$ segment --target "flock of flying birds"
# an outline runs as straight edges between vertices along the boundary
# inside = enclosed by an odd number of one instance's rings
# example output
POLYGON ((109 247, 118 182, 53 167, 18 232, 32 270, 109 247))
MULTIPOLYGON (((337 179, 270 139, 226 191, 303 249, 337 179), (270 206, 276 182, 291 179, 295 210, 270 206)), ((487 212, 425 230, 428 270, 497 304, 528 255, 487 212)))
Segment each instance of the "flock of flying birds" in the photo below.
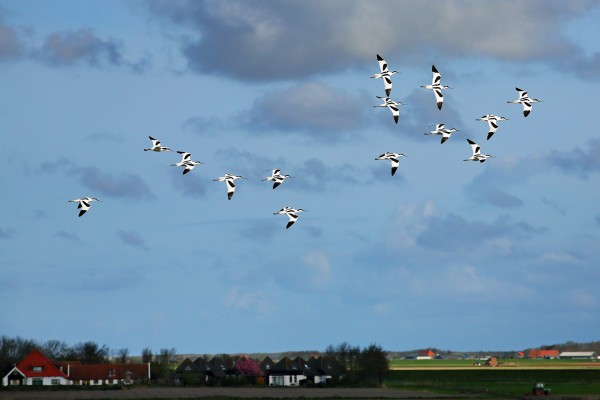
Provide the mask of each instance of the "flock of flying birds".
MULTIPOLYGON (((375 96, 384 102, 373 107, 387 107, 391 112, 395 123, 398 124, 399 114, 399 106, 404 105, 402 102, 393 100, 389 97, 392 89, 392 82, 391 77, 399 71, 389 70, 387 62, 377 53, 380 72, 374 74, 370 78, 379 78, 383 80, 386 97, 375 96)), ((432 81, 430 85, 421 85, 420 87, 433 91, 438 109, 442 109, 444 99, 442 91, 451 87, 441 84, 441 75, 433 64, 432 69, 432 81)), ((533 103, 541 102, 541 100, 529 97, 527 92, 517 87, 518 99, 507 101, 507 103, 522 104, 524 117, 528 116, 531 111, 533 103)), ((182 157, 181 161, 170 165, 182 167, 184 175, 190 172, 198 165, 204 164, 200 161, 191 160, 192 154, 184 151, 177 151, 182 157)), ((228 200, 232 199, 236 186, 234 181, 245 177, 227 173, 222 176, 212 180, 226 183, 228 200)), ((472 155, 463 161, 478 161, 482 163, 495 156, 482 153, 479 145, 470 139, 466 139, 472 149, 472 155)), ((509 120, 507 118, 491 114, 487 114, 476 120, 488 122, 489 129, 487 140, 491 138, 497 130, 499 121, 509 120)), ((307 210, 287 206, 272 214, 277 215, 286 215, 289 219, 286 229, 291 227, 297 221, 299 213, 307 210)), ((425 135, 441 135, 441 144, 445 143, 457 129, 453 128, 446 128, 444 123, 435 124, 435 130, 425 133, 425 135)), ((394 175, 399 165, 400 158, 407 156, 403 153, 387 152, 379 156, 375 160, 389 160, 391 164, 391 175, 394 175)), ((288 178, 294 177, 282 174, 279 169, 273 169, 270 175, 261 180, 273 182, 273 189, 277 188, 288 178)), ((100 200, 94 197, 84 197, 68 201, 78 203, 79 218, 89 210, 91 203, 100 200)), ((164 152, 173 152, 167 147, 162 145, 159 140, 149 136, 152 146, 143 151, 164 152)))
MULTIPOLYGON (((399 106, 405 104, 401 102, 393 100, 389 97, 392 89, 392 82, 391 77, 397 73, 398 71, 388 69, 388 63, 377 53, 377 59, 379 64, 380 72, 372 75, 371 78, 378 78, 383 80, 386 97, 376 96, 384 102, 373 107, 387 107, 391 112, 395 123, 398 124, 399 114, 399 106)), ((432 66, 432 81, 430 85, 421 85, 420 87, 433 91, 438 109, 442 109, 444 99, 442 91, 452 87, 441 84, 441 74, 433 64, 432 66)), ((525 118, 530 114, 533 103, 541 102, 541 100, 529 97, 528 92, 516 87, 519 97, 515 100, 510 100, 506 103, 521 104, 523 107, 523 112, 525 118)), ((479 121, 486 121, 489 127, 489 131, 487 137, 487 141, 492 137, 498 128, 498 122, 508 120, 508 118, 492 114, 488 114, 476 119, 479 121)), ((495 156, 488 154, 483 154, 479 145, 471 139, 466 139, 472 150, 472 155, 463 161, 478 161, 482 163, 495 156)), ((437 135, 442 136, 441 145, 450 138, 452 133, 458 131, 456 128, 446 128, 444 123, 440 123, 435 126, 435 130, 425 133, 425 135, 437 135)), ((387 152, 376 158, 376 160, 389 160, 391 163, 391 174, 394 175, 399 165, 400 158, 407 156, 403 153, 387 152)))

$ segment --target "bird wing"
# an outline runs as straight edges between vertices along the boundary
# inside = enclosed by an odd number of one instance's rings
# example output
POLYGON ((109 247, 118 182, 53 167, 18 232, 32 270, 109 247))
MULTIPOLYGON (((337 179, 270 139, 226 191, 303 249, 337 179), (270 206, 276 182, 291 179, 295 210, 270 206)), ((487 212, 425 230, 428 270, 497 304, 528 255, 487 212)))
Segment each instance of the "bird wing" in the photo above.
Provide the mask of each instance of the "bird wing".
POLYGON ((442 110, 441 109, 443 104, 443 97, 442 90, 440 89, 435 89, 434 92, 438 109, 442 110))
POLYGON ((393 176, 395 173, 399 165, 399 160, 397 159, 390 159, 391 163, 391 175, 393 176))
POLYGON ((387 107, 392 113, 394 120, 396 124, 398 123, 399 115, 399 110, 397 107, 390 105, 387 106, 387 107))
POLYGON ((532 107, 532 104, 528 102, 523 102, 523 112, 525 117, 527 117, 531 111, 532 107))
POLYGON ((192 154, 188 152, 180 151, 178 151, 176 152, 182 155, 182 159, 181 162, 184 163, 187 161, 190 161, 191 159, 192 154))
POLYGON ((392 88, 392 82, 391 78, 386 76, 386 77, 383 78, 384 85, 384 89, 386 93, 387 96, 389 96, 391 92, 392 88))
POLYGON ((379 55, 377 55, 378 62, 380 69, 381 73, 389 71, 388 70, 388 66, 386 61, 379 55))
POLYGON ((438 71, 434 65, 432 65, 432 85, 440 84, 441 80, 441 75, 438 71))
POLYGON ((286 226, 286 230, 287 229, 293 225, 296 221, 298 219, 298 215, 297 215, 293 213, 289 212, 290 213, 287 213, 289 220, 286 226))

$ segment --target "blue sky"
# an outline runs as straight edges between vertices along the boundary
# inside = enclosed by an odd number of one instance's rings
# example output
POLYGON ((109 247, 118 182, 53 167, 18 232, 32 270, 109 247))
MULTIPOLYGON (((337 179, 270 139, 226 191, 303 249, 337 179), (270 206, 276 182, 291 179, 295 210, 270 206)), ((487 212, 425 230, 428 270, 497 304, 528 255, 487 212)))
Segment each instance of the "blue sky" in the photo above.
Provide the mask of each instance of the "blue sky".
POLYGON ((600 69, 600 3, 588 1, 405 1, 34 1, 0 0, 0 110, 1 154, 0 269, 1 333, 40 340, 59 339, 71 344, 90 340, 139 354, 143 348, 173 348, 182 353, 221 353, 317 350, 343 342, 364 346, 374 342, 391 351, 430 347, 459 350, 514 350, 567 341, 598 341, 600 306, 598 257, 600 245, 600 136, 595 128, 600 69), (369 77, 378 70, 377 53, 396 71, 391 98, 404 102, 397 126, 388 110, 374 107, 384 94, 382 81, 369 77), (174 150, 186 150, 205 164, 182 176, 177 153, 144 152, 152 135, 174 150), (431 65, 437 66, 448 89, 442 111, 437 110, 432 92, 418 87, 431 82, 431 65), (506 103, 517 98, 516 85, 542 100, 525 119, 520 105, 506 103), (474 120, 488 112, 508 117, 488 142, 486 123, 474 120), (483 152, 496 156, 483 164, 461 161, 472 154, 466 138, 479 142, 483 152), (211 181, 227 172, 244 176, 229 202, 224 183, 211 181), (425 134, 437 122, 459 129, 446 143, 425 134), (262 180, 275 167, 295 177, 274 190, 262 180), (308 210, 286 231, 287 218, 272 213, 287 205, 308 210), (80 219, 71 200, 85 195, 101 199, 80 219), (392 178, 389 163, 374 159, 386 151, 406 153, 392 178))

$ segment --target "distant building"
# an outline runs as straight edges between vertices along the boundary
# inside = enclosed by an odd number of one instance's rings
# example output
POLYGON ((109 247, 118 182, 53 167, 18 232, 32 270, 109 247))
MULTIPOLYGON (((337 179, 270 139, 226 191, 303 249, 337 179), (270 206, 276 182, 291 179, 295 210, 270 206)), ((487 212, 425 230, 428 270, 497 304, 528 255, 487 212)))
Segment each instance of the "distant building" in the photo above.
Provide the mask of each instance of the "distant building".
POLYGON ((528 358, 558 358, 559 354, 560 354, 558 350, 550 349, 552 350, 533 349, 535 350, 530 350, 528 354, 528 358))
POLYGON ((38 350, 33 350, 20 362, 3 377, 2 386, 33 385, 82 385, 129 384, 150 379, 150 364, 82 364, 78 362, 52 362, 38 350))
POLYGON ((425 350, 420 350, 417 352, 416 359, 419 360, 427 360, 432 359, 437 355, 431 350, 427 349, 425 350))
POLYGON ((592 351, 587 351, 589 352, 564 352, 560 353, 559 358, 562 359, 593 359, 597 358, 596 353, 592 351))

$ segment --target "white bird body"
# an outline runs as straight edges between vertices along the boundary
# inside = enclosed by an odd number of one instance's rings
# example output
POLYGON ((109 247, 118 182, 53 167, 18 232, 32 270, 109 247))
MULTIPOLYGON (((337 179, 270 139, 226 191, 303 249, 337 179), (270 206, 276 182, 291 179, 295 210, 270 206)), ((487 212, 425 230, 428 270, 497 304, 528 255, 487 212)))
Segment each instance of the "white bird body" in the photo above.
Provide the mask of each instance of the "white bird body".
POLYGON ((432 65, 432 81, 431 85, 421 85, 420 87, 432 90, 434 92, 438 109, 441 110, 443 105, 443 95, 442 90, 447 89, 452 89, 449 86, 441 85, 441 75, 438 71, 434 65, 432 65))
POLYGON ((287 206, 272 214, 277 215, 282 215, 284 214, 288 216, 289 220, 286 226, 286 230, 290 227, 295 223, 298 218, 298 213, 306 211, 301 208, 296 209, 289 206, 287 206))
POLYGON ((377 160, 389 160, 391 163, 391 175, 393 176, 395 173, 399 165, 399 160, 401 157, 405 157, 407 156, 401 153, 387 152, 374 159, 377 160))
POLYGON ((441 144, 442 144, 451 137, 452 132, 457 132, 458 130, 454 128, 445 128, 445 124, 441 123, 442 124, 437 124, 435 130, 433 131, 427 132, 423 134, 428 135, 440 135, 442 136, 441 140, 441 144))
POLYGON ((144 149, 144 151, 167 152, 171 152, 172 150, 164 146, 162 146, 160 141, 150 136, 149 137, 152 142, 152 146, 153 147, 144 149))
POLYGON ((489 127, 489 131, 487 136, 487 140, 489 140, 493 135, 496 131, 498 127, 498 121, 508 120, 509 119, 501 116, 497 116, 493 114, 488 114, 481 117, 482 118, 478 118, 475 120, 482 121, 487 121, 489 127))
POLYGON ((541 102, 543 101, 535 98, 531 98, 528 96, 528 92, 517 87, 515 88, 519 94, 519 98, 515 100, 507 101, 507 103, 522 104, 524 117, 528 116, 532 109, 532 104, 535 103, 541 102))
POLYGON ((175 166, 184 167, 183 175, 184 173, 184 175, 194 169, 195 166, 203 164, 203 162, 190 160, 192 159, 191 158, 192 154, 187 152, 181 151, 177 151, 177 153, 181 154, 182 158, 181 162, 176 163, 170 165, 175 166))
POLYGON ((387 97, 390 95, 392 87, 392 82, 391 77, 399 71, 389 71, 387 63, 378 53, 377 58, 380 69, 380 73, 376 73, 370 77, 373 78, 379 78, 383 79, 384 83, 384 89, 387 97))
POLYGON ((398 123, 399 115, 399 105, 403 105, 405 104, 399 101, 395 101, 387 97, 375 96, 378 98, 384 101, 382 104, 374 106, 372 107, 387 107, 392 113, 394 120, 396 124, 398 123))
POLYGON ((279 169, 275 169, 271 171, 271 176, 268 176, 262 179, 262 181, 270 181, 274 182, 273 185, 273 189, 274 189, 280 185, 285 179, 289 178, 293 178, 292 176, 288 175, 283 175, 279 169))
POLYGON ((468 142, 471 146, 473 155, 467 159, 463 160, 466 161, 478 161, 482 163, 486 161, 486 159, 491 158, 495 157, 494 156, 487 154, 483 154, 482 155, 481 150, 479 145, 473 141, 469 139, 467 139, 468 142))
POLYGON ((217 181, 226 182, 228 198, 230 201, 235 191, 235 185, 234 181, 237 179, 244 179, 244 177, 227 173, 223 176, 212 180, 217 181))
POLYGON ((91 202, 97 201, 100 202, 100 200, 94 197, 82 197, 84 198, 80 198, 72 200, 68 200, 68 202, 74 202, 78 203, 78 207, 76 207, 80 210, 79 214, 79 218, 80 217, 88 211, 91 205, 91 202))

